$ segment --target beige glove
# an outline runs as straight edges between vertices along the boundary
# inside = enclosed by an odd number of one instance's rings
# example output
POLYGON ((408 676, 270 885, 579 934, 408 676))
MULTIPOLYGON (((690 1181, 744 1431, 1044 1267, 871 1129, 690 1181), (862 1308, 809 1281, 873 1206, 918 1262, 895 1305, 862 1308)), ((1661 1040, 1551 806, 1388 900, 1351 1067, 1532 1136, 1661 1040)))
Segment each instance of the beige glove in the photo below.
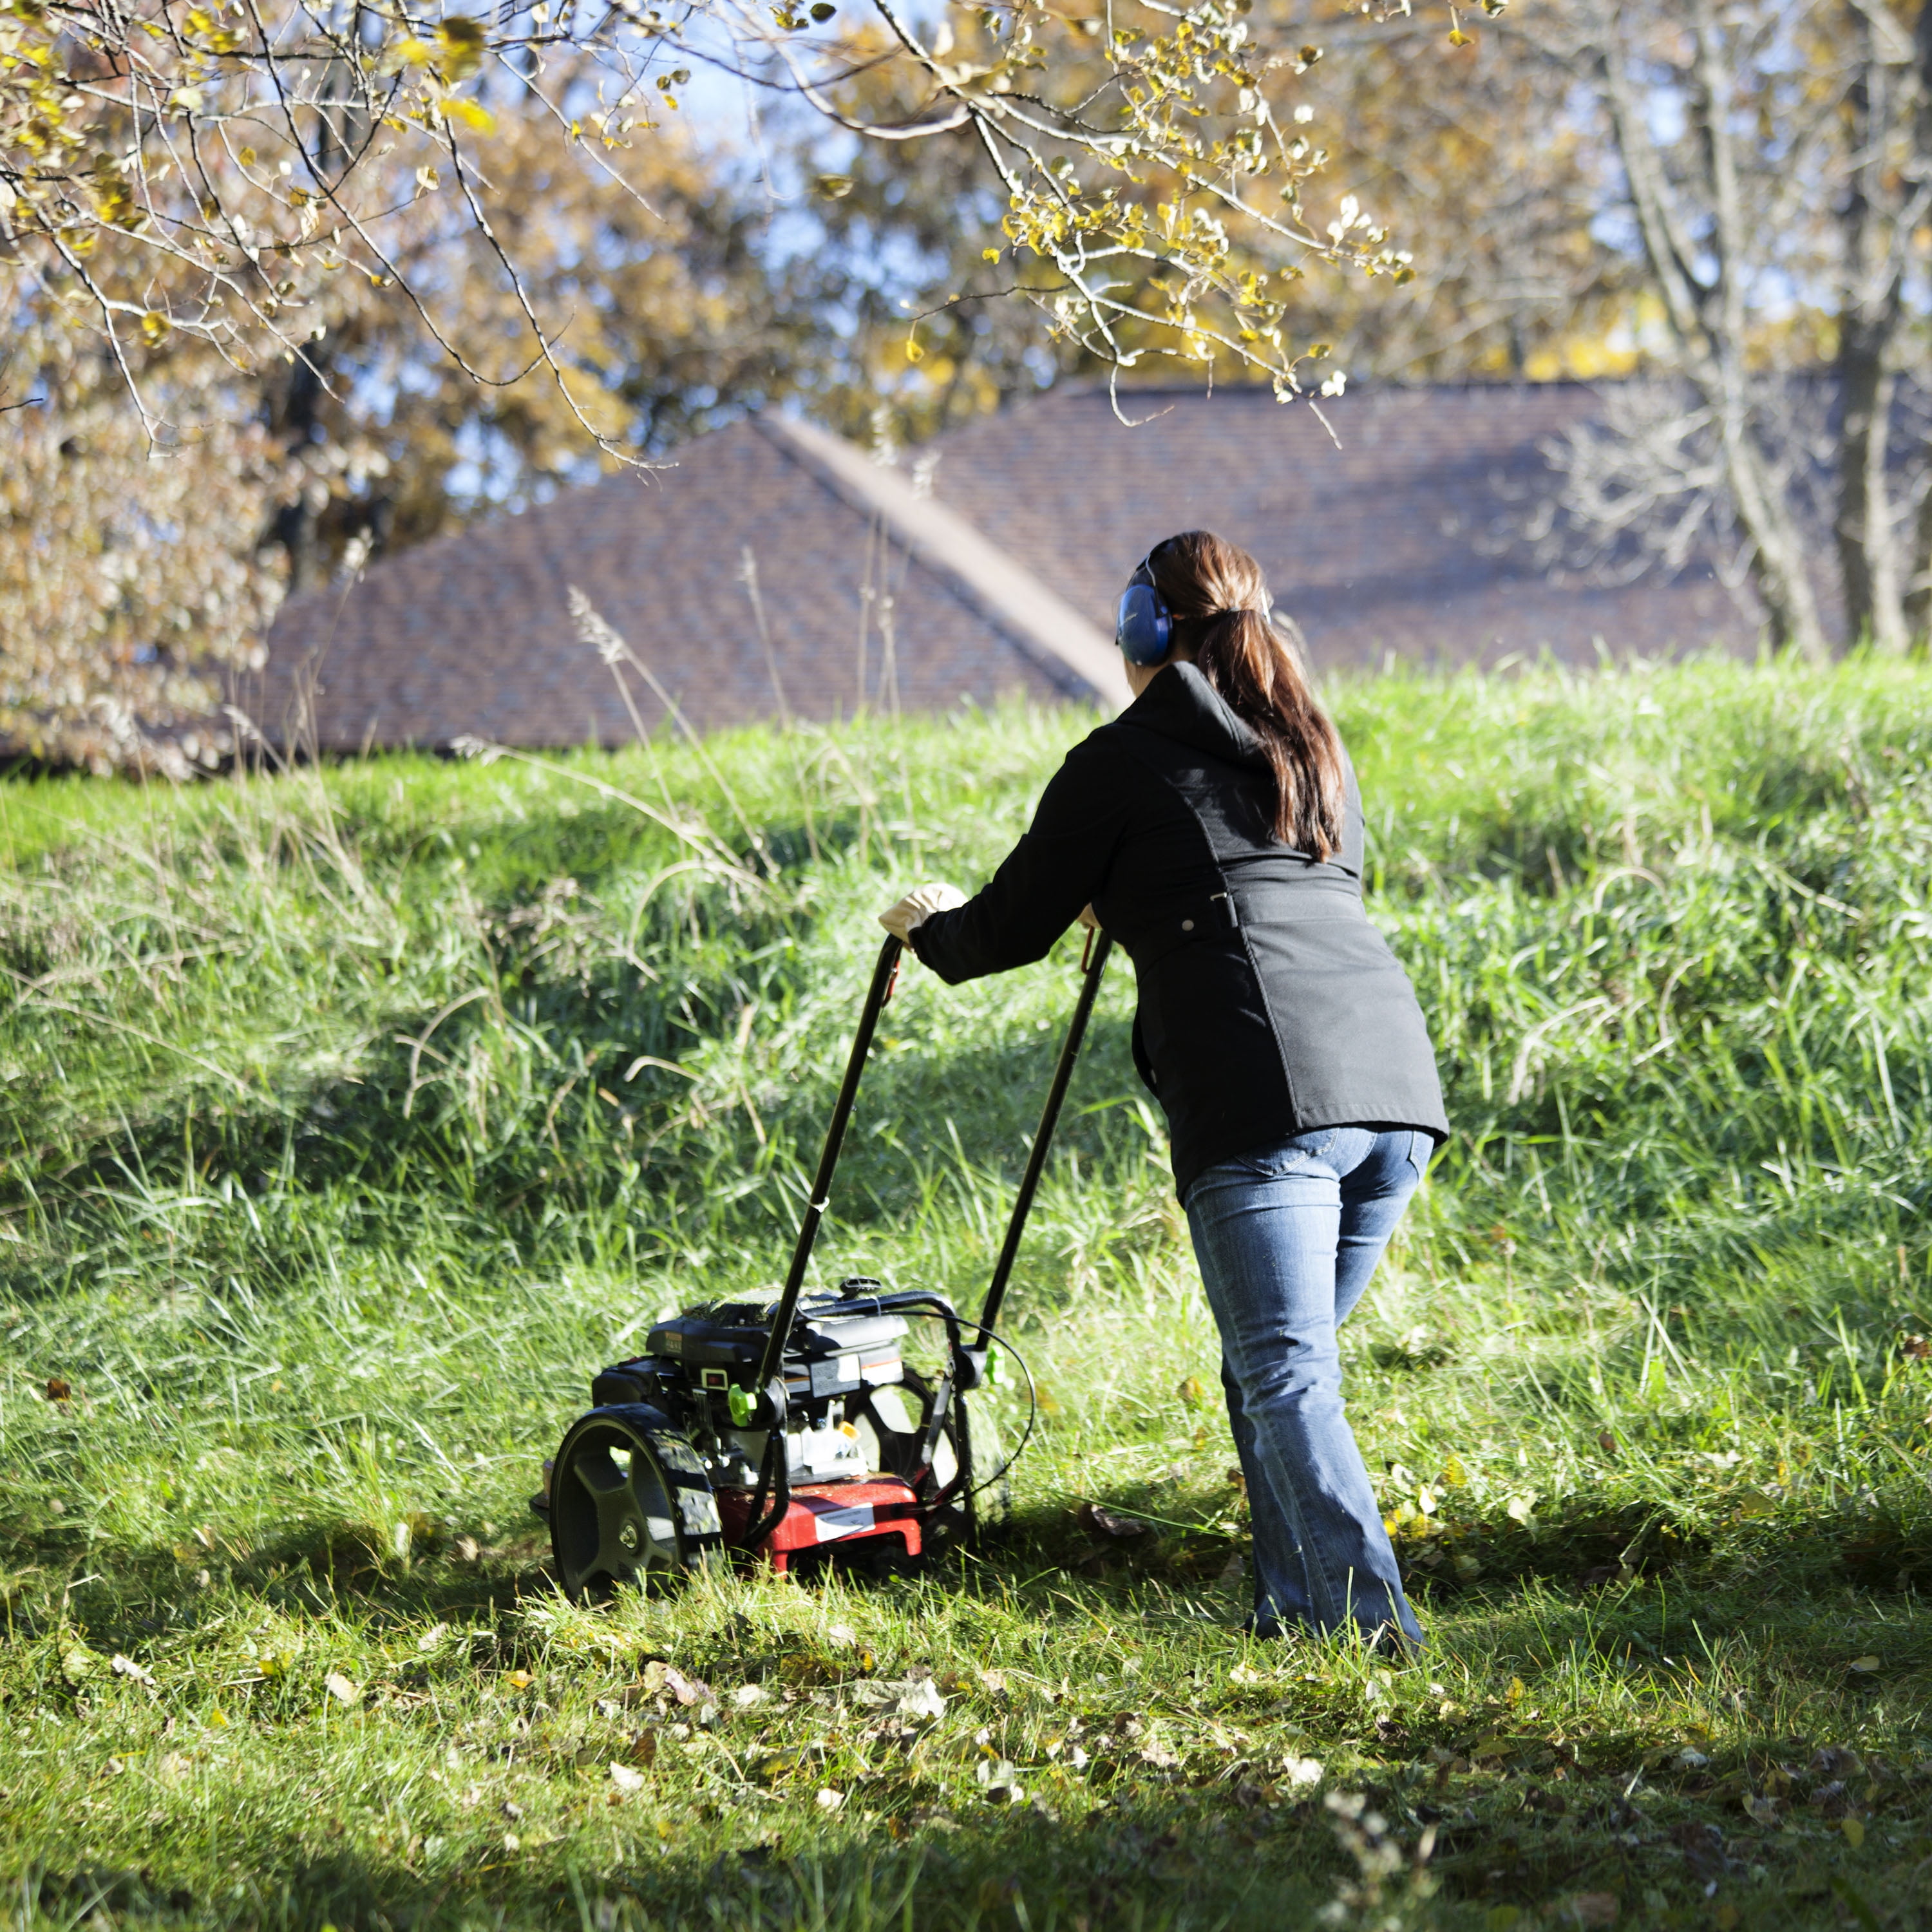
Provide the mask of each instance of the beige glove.
POLYGON ((966 903, 965 895, 949 884, 928 884, 914 889, 878 916, 880 925, 902 942, 933 913, 956 908, 966 903))

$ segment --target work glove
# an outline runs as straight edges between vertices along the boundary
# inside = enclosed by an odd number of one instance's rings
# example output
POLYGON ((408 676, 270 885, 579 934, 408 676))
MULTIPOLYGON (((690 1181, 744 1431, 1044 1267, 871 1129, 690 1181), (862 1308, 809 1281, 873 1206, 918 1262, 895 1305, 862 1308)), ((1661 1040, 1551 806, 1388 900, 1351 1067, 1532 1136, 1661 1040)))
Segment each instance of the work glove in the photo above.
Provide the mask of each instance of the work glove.
POLYGON ((966 903, 965 895, 950 884, 940 883, 925 884, 914 889, 878 916, 880 925, 902 942, 933 913, 956 908, 966 903))

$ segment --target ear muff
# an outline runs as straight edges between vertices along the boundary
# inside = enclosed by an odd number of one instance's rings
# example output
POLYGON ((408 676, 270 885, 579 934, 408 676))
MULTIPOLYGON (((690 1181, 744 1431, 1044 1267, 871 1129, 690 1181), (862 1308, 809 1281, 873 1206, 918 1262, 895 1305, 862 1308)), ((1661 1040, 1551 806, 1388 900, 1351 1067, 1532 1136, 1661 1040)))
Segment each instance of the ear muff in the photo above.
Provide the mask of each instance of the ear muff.
POLYGON ((1168 656, 1172 640, 1172 615, 1168 605, 1154 584, 1148 560, 1144 559, 1134 572, 1118 604, 1115 643, 1128 662, 1141 668, 1159 664, 1168 656))

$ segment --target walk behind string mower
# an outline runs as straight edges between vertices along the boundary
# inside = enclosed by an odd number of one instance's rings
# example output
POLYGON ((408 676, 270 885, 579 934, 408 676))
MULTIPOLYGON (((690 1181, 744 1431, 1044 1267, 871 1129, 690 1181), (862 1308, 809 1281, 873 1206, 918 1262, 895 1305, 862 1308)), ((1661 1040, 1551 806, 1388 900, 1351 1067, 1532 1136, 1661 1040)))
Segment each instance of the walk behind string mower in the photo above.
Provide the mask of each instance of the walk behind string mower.
MULTIPOLYGON (((766 1557, 776 1570, 814 1567, 831 1556, 878 1576, 908 1571, 944 1547, 976 1538, 980 1494, 1003 1481, 1013 1456, 986 1476, 977 1468, 968 1397, 993 1380, 995 1346, 1013 1357, 1032 1396, 1031 1375, 995 1324, 1111 946, 1105 934, 1089 938, 1081 986, 980 1320, 963 1317, 945 1295, 925 1290, 887 1291, 873 1278, 846 1278, 833 1294, 805 1294, 804 1282, 878 1020, 896 988, 902 944, 890 938, 879 955, 783 1288, 776 1299, 734 1298, 702 1303, 651 1328, 643 1355, 604 1369, 591 1381, 592 1407, 566 1433, 533 1506, 549 1517, 556 1574, 567 1594, 578 1600, 716 1563, 766 1557), (905 1362, 902 1346, 912 1319, 935 1321, 944 1330, 946 1361, 934 1379, 905 1362)), ((1036 1402, 1012 1456, 1031 1435, 1036 1402)))

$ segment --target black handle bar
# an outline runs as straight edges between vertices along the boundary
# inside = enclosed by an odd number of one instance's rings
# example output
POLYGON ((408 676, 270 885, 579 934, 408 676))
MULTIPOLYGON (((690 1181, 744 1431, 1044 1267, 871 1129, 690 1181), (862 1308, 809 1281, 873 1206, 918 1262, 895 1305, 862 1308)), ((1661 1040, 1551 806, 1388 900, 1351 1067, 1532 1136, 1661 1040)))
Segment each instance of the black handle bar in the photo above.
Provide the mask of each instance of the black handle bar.
POLYGON ((904 945, 898 938, 889 936, 880 949, 860 1022, 777 1310, 768 1334, 754 1389, 762 1396, 778 1372, 796 1313, 805 1277, 863 1070, 881 1011, 892 994, 904 945))
POLYGON ((1020 1185, 980 1324, 982 1348, 984 1334, 996 1325, 1023 1234, 1113 941, 1104 932, 1097 932, 1097 945, 1090 938, 1082 962, 1083 982, 1035 1134, 1030 1155, 1020 1185))

